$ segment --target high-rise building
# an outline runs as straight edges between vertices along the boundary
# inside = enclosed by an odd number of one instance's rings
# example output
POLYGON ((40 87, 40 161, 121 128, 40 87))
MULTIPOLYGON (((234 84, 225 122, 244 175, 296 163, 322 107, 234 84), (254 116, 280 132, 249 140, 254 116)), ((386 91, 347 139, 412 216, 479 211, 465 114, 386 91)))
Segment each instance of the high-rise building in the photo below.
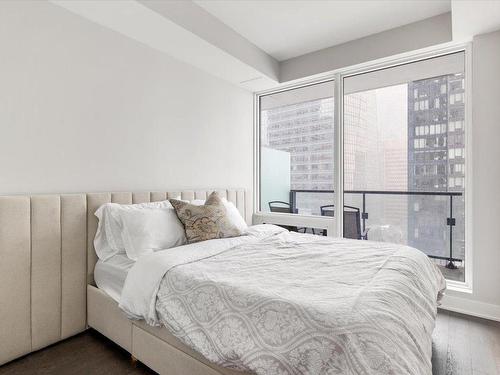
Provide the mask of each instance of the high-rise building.
MULTIPOLYGON (((262 145, 274 149, 290 153, 290 176, 291 180, 290 189, 295 190, 333 190, 334 186, 334 101, 333 97, 326 97, 292 104, 279 106, 262 111, 261 121, 262 145)), ((332 195, 299 193, 298 200, 299 209, 306 213, 319 214, 319 206, 333 203, 332 195)))
MULTIPOLYGON (((453 74, 411 82, 408 86, 408 187, 410 191, 426 191, 431 192, 464 191, 465 154, 464 141, 464 74, 453 74)), ((449 229, 446 219, 449 215, 450 198, 446 196, 417 196, 408 199, 408 243, 430 255, 445 257, 449 255, 449 229)), ((457 224, 453 229, 453 257, 463 259, 464 251, 464 197, 455 197, 453 203, 454 216, 457 224)))
POLYGON ((375 158, 374 155, 380 155, 382 146, 380 142, 380 131, 377 119, 377 97, 375 91, 368 91, 355 93, 344 96, 344 184, 345 190, 359 190, 374 189, 374 187, 380 187, 382 183, 381 170, 383 161, 379 158, 375 158))

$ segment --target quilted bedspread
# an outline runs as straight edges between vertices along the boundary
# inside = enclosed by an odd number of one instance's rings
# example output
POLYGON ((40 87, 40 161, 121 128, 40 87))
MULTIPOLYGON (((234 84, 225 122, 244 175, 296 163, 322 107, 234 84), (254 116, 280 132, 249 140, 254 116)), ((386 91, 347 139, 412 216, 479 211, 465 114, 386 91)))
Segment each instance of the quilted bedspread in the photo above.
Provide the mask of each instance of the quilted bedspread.
POLYGON ((437 268, 421 251, 403 245, 331 238, 304 234, 276 231, 272 235, 260 236, 205 253, 201 246, 187 261, 175 255, 161 255, 176 258, 167 260, 156 294, 155 305, 159 320, 178 338, 216 364, 259 374, 364 374, 375 375, 432 374, 431 356, 432 348, 431 335, 434 327, 438 301, 445 288, 445 280, 437 268))

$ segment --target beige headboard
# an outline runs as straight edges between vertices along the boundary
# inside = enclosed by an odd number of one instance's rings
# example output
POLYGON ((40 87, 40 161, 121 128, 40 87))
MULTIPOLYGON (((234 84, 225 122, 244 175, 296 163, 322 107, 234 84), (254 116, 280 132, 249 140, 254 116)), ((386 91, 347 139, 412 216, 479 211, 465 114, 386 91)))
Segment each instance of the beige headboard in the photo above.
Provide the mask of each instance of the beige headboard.
POLYGON ((184 199, 205 199, 208 194, 215 190, 235 204, 247 222, 251 220, 251 204, 249 195, 242 189, 207 189, 163 192, 132 192, 26 196, 0 196, 0 305, 0 365, 18 357, 78 333, 86 329, 86 285, 93 282, 93 270, 97 259, 93 245, 97 224, 94 212, 102 203, 113 202, 127 204, 163 200, 180 196, 184 199))

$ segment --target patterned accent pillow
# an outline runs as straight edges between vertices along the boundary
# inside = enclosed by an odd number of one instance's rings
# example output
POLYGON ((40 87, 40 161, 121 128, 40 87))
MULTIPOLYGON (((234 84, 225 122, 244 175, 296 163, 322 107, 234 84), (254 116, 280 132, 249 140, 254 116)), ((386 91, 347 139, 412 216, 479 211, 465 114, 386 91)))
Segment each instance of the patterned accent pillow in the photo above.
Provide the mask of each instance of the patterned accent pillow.
POLYGON ((184 226, 186 236, 188 243, 193 243, 212 239, 234 237, 242 235, 242 231, 229 220, 226 209, 222 201, 217 192, 212 192, 206 200, 204 205, 194 205, 184 201, 174 199, 170 199, 170 202, 174 208, 179 219, 184 226))

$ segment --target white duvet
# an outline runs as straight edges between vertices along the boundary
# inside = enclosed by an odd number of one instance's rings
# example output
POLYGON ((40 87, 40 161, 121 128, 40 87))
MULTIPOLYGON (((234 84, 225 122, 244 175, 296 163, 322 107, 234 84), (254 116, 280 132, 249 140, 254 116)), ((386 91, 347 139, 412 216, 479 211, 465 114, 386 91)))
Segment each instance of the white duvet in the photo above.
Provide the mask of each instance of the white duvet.
POLYGON ((445 287, 445 281, 437 268, 422 252, 406 246, 365 241, 337 239, 287 232, 276 226, 253 226, 248 236, 210 241, 173 248, 140 258, 128 274, 122 294, 120 306, 130 316, 155 325, 163 324, 180 340, 219 365, 262 374, 431 374, 431 336, 434 325, 438 300, 445 287))

